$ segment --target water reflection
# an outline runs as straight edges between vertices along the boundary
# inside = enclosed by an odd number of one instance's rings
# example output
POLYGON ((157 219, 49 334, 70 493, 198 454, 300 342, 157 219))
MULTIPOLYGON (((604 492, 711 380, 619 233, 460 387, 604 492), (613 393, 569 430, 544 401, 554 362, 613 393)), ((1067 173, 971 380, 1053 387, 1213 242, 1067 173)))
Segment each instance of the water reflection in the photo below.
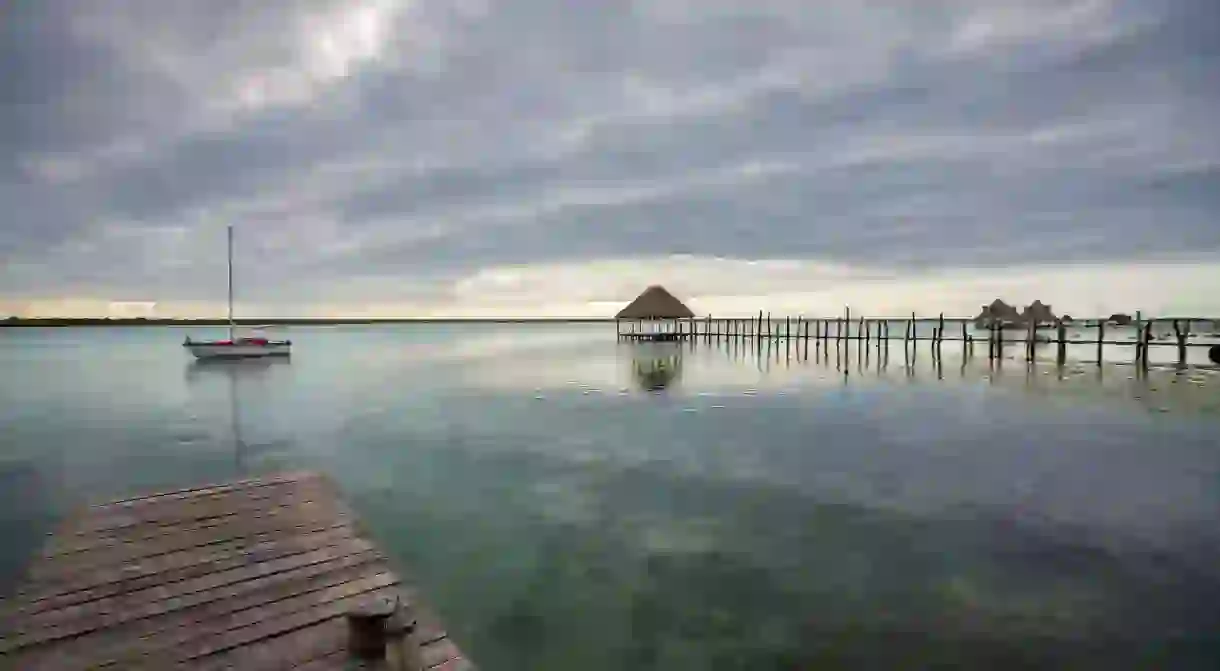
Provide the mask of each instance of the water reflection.
POLYGON ((683 355, 681 345, 670 347, 660 347, 642 346, 635 348, 631 361, 633 379, 641 390, 653 392, 664 390, 680 380, 683 368, 683 355))
POLYGON ((193 360, 186 368, 186 379, 193 392, 193 397, 206 403, 208 399, 207 393, 212 390, 211 381, 223 381, 229 432, 226 442, 231 445, 233 477, 242 477, 252 473, 250 459, 270 453, 292 449, 292 440, 282 439, 252 443, 247 441, 243 435, 243 411, 248 409, 257 412, 267 410, 258 403, 267 396, 264 385, 277 375, 287 373, 292 361, 283 358, 263 357, 247 359, 213 359, 193 360))

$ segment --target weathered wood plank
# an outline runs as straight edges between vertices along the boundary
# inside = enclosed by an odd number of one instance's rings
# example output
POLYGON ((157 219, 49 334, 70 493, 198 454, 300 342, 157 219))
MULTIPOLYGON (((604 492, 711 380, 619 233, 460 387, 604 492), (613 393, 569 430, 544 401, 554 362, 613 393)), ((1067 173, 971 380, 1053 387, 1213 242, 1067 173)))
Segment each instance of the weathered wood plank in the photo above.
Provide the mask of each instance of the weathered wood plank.
POLYGON ((141 618, 110 629, 104 629, 64 641, 57 646, 55 656, 69 666, 95 664, 101 661, 127 658, 134 654, 148 654, 183 644, 218 628, 222 631, 225 619, 241 612, 273 605, 282 612, 325 599, 336 590, 368 578, 387 575, 388 571, 383 564, 373 563, 342 568, 317 575, 298 575, 289 581, 266 585, 225 598, 197 604, 193 607, 171 611, 160 617, 141 618))
POLYGON ((107 510, 113 508, 134 508, 144 505, 159 504, 165 501, 215 493, 262 487, 283 483, 317 479, 321 477, 319 473, 306 471, 294 471, 271 476, 257 477, 233 481, 226 483, 172 490, 111 501, 95 506, 95 510, 107 510))
POLYGON ((95 549, 117 546, 125 543, 151 540, 174 533, 192 533, 198 530, 217 527, 229 523, 242 523, 245 519, 261 517, 285 508, 293 509, 306 504, 323 504, 327 499, 321 487, 311 486, 295 490, 285 490, 278 496, 253 500, 239 498, 225 505, 203 506, 188 514, 173 515, 164 520, 152 519, 136 524, 127 524, 84 533, 79 532, 65 537, 49 546, 45 556, 51 559, 68 556, 95 549))
POLYGON ((158 493, 95 507, 69 519, 50 541, 16 598, 0 605, 0 669, 217 669, 344 668, 347 661, 345 612, 371 596, 398 594, 419 623, 414 641, 430 665, 458 670, 460 654, 439 622, 390 569, 384 556, 363 535, 358 523, 325 478, 304 473, 158 493))
POLYGON ((206 630, 202 636, 193 631, 181 641, 156 651, 154 657, 164 662, 177 663, 194 660, 288 632, 340 616, 371 596, 393 594, 398 579, 388 572, 379 574, 317 592, 241 611, 202 624, 206 630))
POLYGON ((0 612, 0 621, 20 614, 30 614, 114 595, 123 591, 139 590, 159 584, 168 583, 247 565, 254 561, 264 561, 306 552, 337 544, 354 537, 354 531, 349 525, 341 525, 328 530, 289 537, 283 540, 266 541, 245 547, 222 549, 203 555, 188 552, 173 553, 119 569, 107 564, 102 570, 85 573, 75 582, 53 585, 44 591, 25 595, 14 600, 10 610, 0 612))
POLYGON ((446 637, 423 646, 421 651, 424 662, 425 668, 431 668, 462 656, 461 652, 458 648, 450 639, 446 637))
POLYGON ((259 537, 273 538, 307 530, 321 530, 333 526, 332 521, 351 522, 346 516, 326 510, 329 504, 319 503, 281 509, 257 516, 251 515, 233 524, 225 524, 191 532, 166 534, 145 542, 131 542, 109 547, 96 548, 75 554, 44 558, 30 573, 36 579, 56 574, 63 576, 91 566, 125 564, 192 548, 203 548, 236 540, 250 542, 259 537))
POLYGON ((53 610, 35 613, 25 618, 26 634, 41 628, 57 628, 82 617, 96 620, 99 616, 115 613, 119 619, 115 623, 164 613, 187 604, 209 599, 214 594, 228 594, 236 589, 252 589, 264 584, 272 584, 273 579, 287 579, 299 573, 325 571, 333 563, 355 558, 362 561, 371 558, 380 558, 369 542, 355 539, 351 545, 333 546, 314 551, 206 575, 183 581, 164 584, 53 610), (139 604, 136 608, 127 607, 119 608, 124 604, 139 604), (173 606, 162 604, 172 601, 173 606))
POLYGON ((107 535, 112 531, 130 528, 144 529, 152 525, 173 525, 220 515, 236 514, 249 510, 275 506, 277 501, 298 497, 304 492, 324 494, 328 496, 334 496, 323 480, 311 480, 298 482, 281 483, 251 490, 240 490, 214 495, 188 498, 161 506, 152 506, 134 511, 122 509, 109 512, 103 511, 84 519, 77 520, 69 535, 59 534, 64 541, 71 542, 80 537, 107 535))

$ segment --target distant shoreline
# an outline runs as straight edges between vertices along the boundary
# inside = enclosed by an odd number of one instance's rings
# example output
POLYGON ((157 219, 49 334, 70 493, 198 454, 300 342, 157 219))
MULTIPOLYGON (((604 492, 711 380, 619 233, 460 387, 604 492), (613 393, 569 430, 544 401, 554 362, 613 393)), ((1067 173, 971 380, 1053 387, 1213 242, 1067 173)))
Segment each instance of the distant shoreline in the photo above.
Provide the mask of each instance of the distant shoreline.
MULTIPOLYGON (((614 323, 612 318, 442 318, 364 319, 321 319, 300 318, 296 319, 249 319, 235 320, 238 327, 271 326, 354 325, 394 324, 496 323, 614 323)), ((228 322, 223 319, 190 319, 104 318, 9 318, 0 320, 0 327, 70 327, 125 326, 169 326, 202 327, 227 326, 228 322)))
MULTIPOLYGON (((555 324, 597 323, 612 324, 616 321, 613 317, 589 318, 473 318, 382 318, 376 319, 342 318, 240 319, 235 322, 239 327, 274 326, 378 325, 433 324, 555 324)), ((123 326, 224 327, 229 323, 223 319, 94 318, 26 318, 10 317, 0 320, 0 327, 90 327, 123 326)), ((1215 317, 1179 317, 1146 318, 1143 323, 1154 322, 1168 323, 1177 320, 1187 322, 1217 322, 1215 317)), ((1064 325, 1087 327, 1105 319, 1077 319, 1064 325)), ((908 321, 910 317, 880 317, 865 319, 873 324, 880 321, 899 322, 908 321)), ((946 323, 974 322, 970 317, 944 317, 946 323)), ((936 323, 940 317, 920 317, 913 321, 936 323)), ((753 316, 738 318, 713 318, 714 321, 733 320, 754 320, 753 316)), ((804 319, 826 321, 827 318, 808 317, 804 319)), ((702 317, 691 321, 702 322, 702 317)), ((782 317, 772 322, 784 321, 782 317)))

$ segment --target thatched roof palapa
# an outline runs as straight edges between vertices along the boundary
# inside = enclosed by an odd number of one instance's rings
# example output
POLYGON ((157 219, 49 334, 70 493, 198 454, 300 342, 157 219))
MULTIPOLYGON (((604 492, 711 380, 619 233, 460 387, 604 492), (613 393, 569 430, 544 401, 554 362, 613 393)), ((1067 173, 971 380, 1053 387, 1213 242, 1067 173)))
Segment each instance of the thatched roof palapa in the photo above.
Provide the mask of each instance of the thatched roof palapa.
POLYGON ((649 287, 616 315, 616 319, 650 320, 665 319, 679 319, 692 318, 695 314, 661 285, 654 285, 649 287))

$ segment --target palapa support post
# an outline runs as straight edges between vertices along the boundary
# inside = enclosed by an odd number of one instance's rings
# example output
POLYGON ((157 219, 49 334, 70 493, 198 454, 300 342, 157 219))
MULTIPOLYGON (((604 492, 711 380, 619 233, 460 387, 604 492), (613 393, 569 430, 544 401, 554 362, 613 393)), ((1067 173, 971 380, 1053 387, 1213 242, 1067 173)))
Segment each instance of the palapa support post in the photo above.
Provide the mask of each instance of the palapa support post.
POLYGON ((996 355, 996 359, 998 363, 1002 364, 1003 358, 1004 336, 1004 330, 1002 324, 997 324, 996 334, 997 332, 996 347, 997 348, 996 355))
POLYGON ((1141 339, 1140 337, 1142 333, 1142 311, 1136 311, 1135 325, 1136 341, 1134 363, 1138 364, 1142 355, 1141 339))
POLYGON ((1056 362, 1058 367, 1063 367, 1066 362, 1066 349, 1067 345, 1066 326, 1061 318, 1057 322, 1057 345, 1056 362))
POLYGON ((1149 365, 1150 344, 1152 337, 1152 331, 1153 321, 1149 320, 1144 327, 1143 339, 1144 343, 1144 354, 1142 362, 1142 367, 1146 372, 1149 365))
POLYGON ((1034 359, 1034 344, 1036 336, 1036 319, 1031 318, 1028 323, 1027 328, 1026 357, 1027 362, 1032 362, 1034 359))
POLYGON ((1103 362, 1104 346, 1105 320, 1099 319, 1098 322, 1098 333, 1096 346, 1098 363, 1099 367, 1103 362))
POLYGON ((1173 325, 1178 351, 1178 359, 1177 363, 1178 367, 1185 367, 1187 358, 1187 339, 1190 333, 1190 323, 1188 319, 1184 330, 1180 327, 1178 319, 1173 319, 1173 325))
POLYGON ((918 350, 917 319, 915 312, 912 312, 911 316, 912 346, 912 353, 911 358, 913 363, 917 362, 918 350))

